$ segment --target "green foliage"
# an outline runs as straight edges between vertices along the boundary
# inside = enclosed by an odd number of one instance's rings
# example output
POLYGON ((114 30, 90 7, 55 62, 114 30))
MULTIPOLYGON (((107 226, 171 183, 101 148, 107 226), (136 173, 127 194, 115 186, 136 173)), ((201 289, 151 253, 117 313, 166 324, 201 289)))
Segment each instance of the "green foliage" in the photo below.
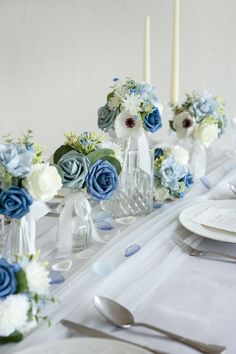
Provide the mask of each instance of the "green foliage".
POLYGON ((171 119, 169 122, 169 124, 170 128, 174 131, 176 131, 174 127, 174 123, 171 119))
POLYGON ((13 178, 6 170, 1 164, 0 166, 0 186, 2 190, 6 191, 13 183, 13 178))
POLYGON ((17 289, 17 293, 22 293, 27 291, 28 287, 27 279, 26 276, 25 272, 21 269, 21 270, 15 273, 16 278, 18 286, 17 289))
POLYGON ((112 149, 100 149, 95 151, 94 151, 88 154, 87 157, 91 163, 92 163, 99 159, 103 159, 104 161, 104 157, 110 156, 115 154, 114 153, 112 149))
POLYGON ((59 147, 55 152, 53 157, 53 161, 56 165, 57 164, 61 157, 68 152, 72 150, 72 147, 68 145, 63 145, 59 147))
POLYGON ((13 332, 10 336, 4 337, 0 336, 0 344, 4 344, 12 342, 18 342, 22 340, 23 338, 23 334, 18 331, 13 332))

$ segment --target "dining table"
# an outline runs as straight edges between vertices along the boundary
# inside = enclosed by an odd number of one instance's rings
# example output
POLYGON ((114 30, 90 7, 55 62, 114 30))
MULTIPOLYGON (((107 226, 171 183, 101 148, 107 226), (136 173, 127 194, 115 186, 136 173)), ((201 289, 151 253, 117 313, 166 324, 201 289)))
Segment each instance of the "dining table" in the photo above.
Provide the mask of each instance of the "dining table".
MULTIPOLYGON (((39 345, 81 335, 62 325, 61 320, 65 319, 97 329, 121 338, 171 354, 195 354, 196 350, 172 340, 163 335, 150 330, 136 327, 123 329, 108 323, 96 310, 93 303, 94 296, 102 296, 115 300, 130 310, 137 321, 145 322, 198 341, 225 346, 227 354, 236 354, 235 330, 236 326, 236 261, 202 256, 192 257, 186 253, 173 241, 172 236, 181 229, 186 242, 197 247, 213 249, 236 256, 236 243, 209 239, 195 234, 183 228, 178 217, 182 210, 207 200, 221 200, 236 199, 228 184, 236 180, 236 154, 231 150, 209 150, 207 176, 195 182, 184 198, 163 203, 154 203, 153 211, 149 215, 134 217, 126 224, 117 219, 108 218, 100 208, 99 203, 92 204, 92 217, 99 234, 101 242, 93 241, 89 248, 78 253, 60 254, 61 259, 71 259, 72 265, 69 270, 58 272, 52 271, 52 283, 50 287, 50 293, 56 301, 46 305, 42 311, 51 321, 50 325, 45 321, 39 321, 38 325, 20 342, 0 346, 0 354, 10 354, 39 345), (110 227, 100 227, 104 223, 110 227), (127 252, 131 249, 135 252, 127 252)), ((43 259, 48 260, 50 270, 57 261, 58 254, 56 244, 58 217, 45 216, 37 222, 37 246, 43 259)))

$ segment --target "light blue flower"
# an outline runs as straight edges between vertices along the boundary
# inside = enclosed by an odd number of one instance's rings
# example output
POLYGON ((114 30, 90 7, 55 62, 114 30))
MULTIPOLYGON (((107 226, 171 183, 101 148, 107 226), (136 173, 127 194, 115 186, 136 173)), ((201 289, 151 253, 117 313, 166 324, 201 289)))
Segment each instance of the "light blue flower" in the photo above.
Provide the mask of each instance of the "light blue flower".
POLYGON ((192 175, 188 170, 188 173, 179 181, 181 182, 182 180, 185 184, 185 186, 188 190, 190 187, 193 183, 193 179, 192 175))
POLYGON ((88 167, 90 163, 86 156, 74 150, 71 150, 65 154, 61 157, 57 164, 59 167, 62 173, 62 182, 64 187, 71 188, 83 188, 86 176, 88 172, 88 167))
POLYGON ((2 164, 9 173, 11 175, 14 177, 18 177, 22 178, 26 176, 30 173, 32 165, 32 160, 34 156, 34 152, 29 149, 24 145, 12 144, 0 144, 0 164, 2 164))
POLYGON ((149 132, 153 133, 160 129, 162 126, 161 118, 160 113, 157 107, 155 107, 152 112, 146 115, 143 122, 144 129, 149 132))
POLYGON ((92 164, 90 165, 88 174, 86 177, 86 182, 87 192, 96 200, 105 200, 110 198, 116 189, 118 185, 118 177, 117 172, 114 166, 110 163, 106 161, 101 160, 97 160, 92 164))
POLYGON ((29 208, 33 201, 31 197, 25 189, 16 186, 12 186, 6 191, 0 190, 0 214, 4 215, 10 218, 14 218, 19 219, 21 218, 29 212, 29 208))
POLYGON ((150 102, 153 106, 157 106, 158 100, 156 93, 156 91, 155 87, 150 84, 143 82, 141 83, 139 83, 137 87, 137 94, 138 94, 145 100, 150 102))
POLYGON ((15 266, 9 263, 3 258, 1 258, 0 261, 0 299, 3 299, 8 296, 15 293, 17 288, 17 283, 15 275, 15 266))
POLYGON ((165 187, 170 189, 171 190, 177 190, 179 186, 179 180, 185 176, 186 172, 186 167, 182 165, 177 164, 172 156, 170 156, 162 162, 160 169, 156 172, 156 176, 161 179, 161 185, 165 187))
POLYGON ((217 105, 217 104, 213 96, 207 93, 205 93, 194 101, 192 105, 192 106, 189 107, 189 111, 196 117, 196 121, 198 122, 202 121, 205 116, 210 115, 214 115, 217 105))

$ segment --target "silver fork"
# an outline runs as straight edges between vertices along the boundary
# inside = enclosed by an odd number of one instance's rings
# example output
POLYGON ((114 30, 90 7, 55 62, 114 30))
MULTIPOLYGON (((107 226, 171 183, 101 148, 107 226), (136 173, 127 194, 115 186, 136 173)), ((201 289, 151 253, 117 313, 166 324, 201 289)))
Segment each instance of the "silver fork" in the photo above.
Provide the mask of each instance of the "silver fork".
POLYGON ((185 252, 191 256, 197 256, 212 255, 230 259, 236 261, 236 256, 233 256, 225 253, 212 250, 207 250, 203 249, 195 248, 186 243, 178 234, 176 231, 172 236, 173 241, 185 252))

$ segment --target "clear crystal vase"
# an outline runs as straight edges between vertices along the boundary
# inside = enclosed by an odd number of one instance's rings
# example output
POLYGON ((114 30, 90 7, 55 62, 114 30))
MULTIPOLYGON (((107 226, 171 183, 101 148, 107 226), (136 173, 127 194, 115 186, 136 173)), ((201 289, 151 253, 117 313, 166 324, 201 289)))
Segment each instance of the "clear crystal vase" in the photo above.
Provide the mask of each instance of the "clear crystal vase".
POLYGON ((152 150, 148 148, 144 155, 140 150, 137 138, 130 138, 127 143, 125 149, 124 160, 118 188, 111 199, 102 202, 101 205, 103 209, 111 213, 113 217, 118 218, 128 216, 138 216, 145 215, 151 212, 153 203, 153 161, 154 159, 152 150), (142 167, 143 164, 149 164, 149 174, 142 167))
POLYGON ((92 239, 92 221, 90 215, 90 206, 86 196, 84 192, 75 190, 69 192, 65 199, 64 205, 62 209, 60 214, 58 227, 57 238, 57 250, 61 253, 79 252, 89 247, 91 243, 92 239))
POLYGON ((5 258, 9 261, 14 261, 16 256, 22 256, 31 254, 35 254, 35 224, 34 222, 29 215, 24 216, 20 219, 12 219, 10 224, 6 232, 6 237, 4 245, 2 254, 4 258, 5 258))

